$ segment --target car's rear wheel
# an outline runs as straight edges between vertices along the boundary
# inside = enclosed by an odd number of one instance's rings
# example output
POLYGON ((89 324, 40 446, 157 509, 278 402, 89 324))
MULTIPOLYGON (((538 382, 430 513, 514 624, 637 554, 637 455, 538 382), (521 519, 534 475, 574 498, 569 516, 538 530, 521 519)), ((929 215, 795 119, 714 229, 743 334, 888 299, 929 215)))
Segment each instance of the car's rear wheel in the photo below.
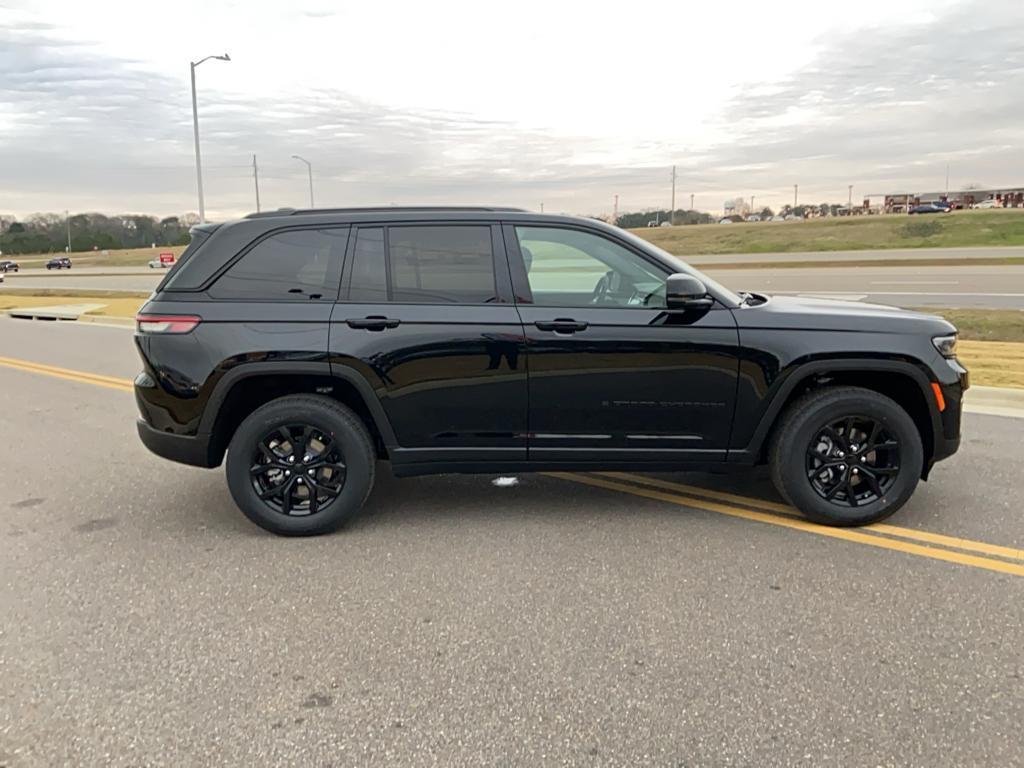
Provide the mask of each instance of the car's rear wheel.
POLYGON ((769 449, 769 460, 773 482, 781 494, 813 521, 834 526, 866 525, 887 518, 905 504, 916 488, 923 465, 923 450, 920 434, 912 418, 898 403, 880 393, 858 387, 834 387, 812 392, 790 405, 780 421, 769 449))
POLYGON ((334 530, 361 508, 373 485, 375 464, 374 448, 366 427, 354 412, 330 398, 312 395, 295 395, 277 399, 258 408, 238 427, 229 445, 226 469, 228 484, 233 498, 245 515, 257 525, 280 535, 316 535, 334 530))

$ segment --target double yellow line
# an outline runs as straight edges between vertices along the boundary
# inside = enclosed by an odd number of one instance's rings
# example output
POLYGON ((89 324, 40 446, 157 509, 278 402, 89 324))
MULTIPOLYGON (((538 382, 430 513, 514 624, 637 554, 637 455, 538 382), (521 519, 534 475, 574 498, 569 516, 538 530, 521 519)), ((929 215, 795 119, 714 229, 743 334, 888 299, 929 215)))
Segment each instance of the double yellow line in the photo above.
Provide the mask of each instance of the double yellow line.
POLYGON ((62 379, 125 391, 133 391, 133 382, 128 379, 100 375, 22 360, 4 357, 0 357, 0 366, 32 373, 45 375, 62 379))
POLYGON ((886 524, 877 524, 859 529, 837 528, 819 525, 800 518, 794 508, 773 502, 629 473, 613 472, 590 474, 556 472, 545 474, 565 480, 654 500, 759 522, 846 541, 1016 576, 1024 576, 1024 550, 886 524))

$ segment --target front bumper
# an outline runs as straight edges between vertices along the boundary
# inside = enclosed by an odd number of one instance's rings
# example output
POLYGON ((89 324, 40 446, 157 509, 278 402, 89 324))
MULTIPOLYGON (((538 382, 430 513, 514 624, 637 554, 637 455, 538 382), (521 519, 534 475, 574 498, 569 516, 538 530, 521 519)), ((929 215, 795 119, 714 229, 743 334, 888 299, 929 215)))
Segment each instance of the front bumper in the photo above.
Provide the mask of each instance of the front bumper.
POLYGON ((961 443, 961 426, 964 394, 970 386, 969 373, 956 359, 947 362, 952 374, 946 381, 939 382, 946 408, 938 414, 938 428, 935 435, 932 462, 940 461, 956 453, 961 443))
POLYGON ((137 431, 142 442, 150 451, 159 456, 179 463, 206 468, 214 467, 218 464, 210 459, 210 440, 208 435, 182 435, 159 431, 148 424, 142 419, 137 419, 137 431))

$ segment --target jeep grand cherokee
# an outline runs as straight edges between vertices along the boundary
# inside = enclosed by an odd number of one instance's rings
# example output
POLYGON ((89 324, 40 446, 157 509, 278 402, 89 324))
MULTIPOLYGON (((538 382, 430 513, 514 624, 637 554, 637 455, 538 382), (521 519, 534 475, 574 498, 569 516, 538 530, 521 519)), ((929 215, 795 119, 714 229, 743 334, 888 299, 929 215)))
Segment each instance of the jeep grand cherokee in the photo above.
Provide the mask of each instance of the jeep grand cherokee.
POLYGON ((967 373, 955 359, 956 329, 940 317, 867 304, 734 293, 641 238, 598 221, 500 208, 389 208, 383 209, 283 210, 193 229, 193 241, 139 313, 135 338, 144 368, 135 381, 141 439, 154 453, 187 464, 214 468, 224 460, 232 498, 253 522, 279 534, 302 535, 331 531, 361 508, 382 460, 399 476, 433 473, 499 473, 547 470, 744 470, 767 463, 779 492, 814 522, 848 526, 880 521, 904 504, 935 463, 957 451, 967 373))

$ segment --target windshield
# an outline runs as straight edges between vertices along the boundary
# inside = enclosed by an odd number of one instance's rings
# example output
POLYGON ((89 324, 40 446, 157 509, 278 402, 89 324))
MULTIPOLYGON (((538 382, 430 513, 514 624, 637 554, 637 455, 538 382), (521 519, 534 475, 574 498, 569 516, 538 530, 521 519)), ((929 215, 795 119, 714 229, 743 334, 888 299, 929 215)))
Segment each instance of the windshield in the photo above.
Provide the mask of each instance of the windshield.
POLYGON ((645 240, 625 230, 620 230, 619 236, 628 239, 635 245, 649 251, 654 251, 664 260, 676 266, 678 272, 687 273, 701 280, 708 289, 719 297, 735 306, 740 306, 743 302, 743 298, 732 291, 672 254, 645 240))

